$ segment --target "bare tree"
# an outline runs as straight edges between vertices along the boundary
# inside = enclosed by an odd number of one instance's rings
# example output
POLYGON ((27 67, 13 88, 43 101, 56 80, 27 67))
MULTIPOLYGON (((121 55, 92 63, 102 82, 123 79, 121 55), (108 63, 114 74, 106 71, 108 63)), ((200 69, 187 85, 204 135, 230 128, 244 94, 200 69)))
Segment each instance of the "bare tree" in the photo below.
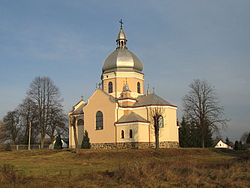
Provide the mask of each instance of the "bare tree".
POLYGON ((241 143, 246 143, 247 138, 248 136, 248 132, 244 132, 241 137, 240 140, 241 141, 243 142, 241 143))
POLYGON ((209 131, 219 131, 219 127, 221 126, 225 126, 227 121, 224 117, 224 108, 220 105, 215 93, 215 89, 205 81, 202 81, 198 79, 193 81, 190 85, 190 90, 187 95, 185 95, 183 99, 184 113, 185 117, 188 121, 193 123, 199 128, 201 136, 201 144, 204 149, 205 145, 205 141, 206 137, 209 133, 209 131))
POLYGON ((1 145, 3 142, 4 144, 7 139, 6 130, 6 128, 3 122, 1 120, 0 123, 0 141, 1 145))
POLYGON ((248 144, 250 144, 250 131, 249 133, 245 143, 248 144))
POLYGON ((20 122, 22 126, 23 135, 23 139, 22 139, 24 144, 28 144, 29 132, 29 128, 30 122, 32 126, 31 131, 31 143, 34 143, 37 136, 38 136, 39 132, 38 128, 37 127, 38 121, 37 114, 37 110, 36 112, 37 107, 35 103, 28 97, 27 97, 23 100, 22 104, 20 104, 18 108, 20 115, 20 122))
POLYGON ((153 122, 153 126, 155 137, 155 148, 158 149, 159 147, 159 142, 160 126, 161 128, 163 121, 162 123, 163 119, 163 108, 161 107, 151 107, 150 110, 150 115, 152 124, 153 122))
POLYGON ((59 93, 59 89, 56 87, 51 79, 47 77, 36 77, 31 84, 30 87, 29 91, 27 93, 29 98, 35 103, 37 107, 38 125, 41 137, 40 140, 42 149, 44 146, 45 137, 49 126, 50 126, 51 110, 52 112, 53 107, 58 106, 61 102, 60 94, 59 93))
POLYGON ((243 143, 246 143, 247 141, 248 136, 249 138, 250 132, 248 133, 249 132, 244 132, 242 136, 241 137, 240 141, 243 143))
POLYGON ((15 111, 11 111, 7 112, 7 114, 3 119, 5 135, 6 140, 10 140, 13 144, 18 144, 18 143, 20 139, 21 127, 19 122, 20 118, 20 114, 19 114, 18 110, 13 110, 15 111))
POLYGON ((50 125, 47 130, 47 133, 50 138, 51 143, 55 140, 56 132, 61 135, 65 132, 67 132, 67 128, 66 123, 67 125, 67 119, 65 113, 64 113, 61 105, 57 106, 55 106, 50 110, 49 119, 50 125))

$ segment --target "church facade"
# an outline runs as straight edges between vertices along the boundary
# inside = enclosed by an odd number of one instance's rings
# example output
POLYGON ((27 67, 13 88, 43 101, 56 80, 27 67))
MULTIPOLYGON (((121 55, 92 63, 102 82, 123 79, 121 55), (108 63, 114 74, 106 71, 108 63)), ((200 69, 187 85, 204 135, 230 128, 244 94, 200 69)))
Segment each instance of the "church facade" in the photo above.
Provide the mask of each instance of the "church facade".
POLYGON ((79 148, 83 138, 84 131, 87 130, 92 148, 146 148, 155 146, 155 140, 154 117, 155 113, 159 114, 158 122, 159 132, 159 144, 161 148, 179 147, 179 139, 176 112, 178 108, 154 93, 149 93, 144 91, 144 83, 143 64, 136 55, 127 48, 127 39, 121 22, 120 30, 116 41, 117 45, 116 49, 106 58, 102 67, 101 84, 87 101, 80 100, 73 108, 69 115, 70 122, 69 125, 69 147, 75 148, 75 138, 77 138, 79 148))

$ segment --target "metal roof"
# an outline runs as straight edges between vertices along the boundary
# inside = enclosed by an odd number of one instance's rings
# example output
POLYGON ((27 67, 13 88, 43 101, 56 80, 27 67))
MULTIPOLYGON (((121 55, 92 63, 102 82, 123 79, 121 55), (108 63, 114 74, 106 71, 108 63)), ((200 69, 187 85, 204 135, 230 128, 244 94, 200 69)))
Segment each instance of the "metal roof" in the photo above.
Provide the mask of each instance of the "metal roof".
POLYGON ((139 115, 133 112, 131 112, 131 113, 127 115, 123 115, 117 122, 118 123, 122 123, 137 122, 145 122, 147 123, 148 121, 139 115))
POLYGON ((143 69, 143 65, 137 56, 126 48, 118 48, 112 52, 106 59, 103 66, 102 71, 105 72, 111 70, 133 70, 140 71, 140 73, 143 69))
POLYGON ((151 94, 143 95, 138 97, 137 100, 137 101, 134 105, 135 107, 140 106, 150 106, 155 105, 168 106, 172 106, 176 107, 176 106, 170 103, 164 99, 153 93, 151 94))

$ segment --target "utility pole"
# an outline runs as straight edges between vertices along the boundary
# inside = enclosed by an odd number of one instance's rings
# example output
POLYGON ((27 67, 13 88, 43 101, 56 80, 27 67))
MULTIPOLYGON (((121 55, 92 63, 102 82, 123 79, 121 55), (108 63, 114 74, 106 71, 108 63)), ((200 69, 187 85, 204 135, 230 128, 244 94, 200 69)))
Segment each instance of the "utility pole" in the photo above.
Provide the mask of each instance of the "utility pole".
POLYGON ((30 146, 31 138, 31 120, 29 123, 29 135, 28 146, 28 150, 31 150, 30 146))

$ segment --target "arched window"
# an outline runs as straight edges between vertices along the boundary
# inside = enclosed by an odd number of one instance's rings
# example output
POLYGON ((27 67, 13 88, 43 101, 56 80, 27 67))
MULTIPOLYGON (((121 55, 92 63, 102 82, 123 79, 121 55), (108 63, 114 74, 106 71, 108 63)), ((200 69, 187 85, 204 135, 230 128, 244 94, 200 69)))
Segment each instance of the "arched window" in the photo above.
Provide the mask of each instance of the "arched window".
POLYGON ((158 122, 159 128, 163 128, 164 126, 164 120, 162 116, 161 115, 158 119, 158 122))
POLYGON ((121 137, 123 140, 124 136, 124 130, 122 130, 121 133, 121 137))
POLYGON ((131 128, 129 132, 129 137, 132 138, 133 138, 133 132, 131 128))
POLYGON ((84 124, 84 123, 83 119, 79 119, 77 122, 77 126, 83 126, 84 124))
POLYGON ((141 89, 140 82, 137 82, 137 93, 141 93, 141 89))
POLYGON ((112 82, 109 82, 108 85, 108 93, 112 93, 113 91, 113 86, 112 82))
POLYGON ((96 114, 96 130, 102 130, 103 128, 103 113, 100 111, 99 110, 96 114))

